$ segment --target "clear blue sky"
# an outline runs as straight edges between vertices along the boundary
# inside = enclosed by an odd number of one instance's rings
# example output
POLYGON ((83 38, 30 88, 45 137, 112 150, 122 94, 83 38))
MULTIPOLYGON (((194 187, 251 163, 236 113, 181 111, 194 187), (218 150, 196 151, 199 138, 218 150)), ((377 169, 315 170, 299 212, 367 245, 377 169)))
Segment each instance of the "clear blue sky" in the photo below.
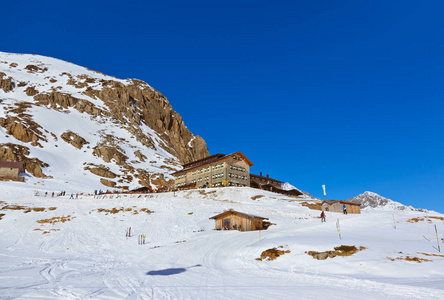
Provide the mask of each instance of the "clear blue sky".
POLYGON ((4 2, 0 14, 2 21, 0 39, 1 51, 52 56, 122 78, 137 78, 147 82, 166 96, 192 132, 205 138, 211 154, 241 151, 255 164, 250 171, 289 182, 301 189, 322 198, 321 182, 327 185, 327 199, 347 199, 368 190, 402 203, 444 212, 443 186, 444 182, 444 1, 270 1, 54 1, 4 2))

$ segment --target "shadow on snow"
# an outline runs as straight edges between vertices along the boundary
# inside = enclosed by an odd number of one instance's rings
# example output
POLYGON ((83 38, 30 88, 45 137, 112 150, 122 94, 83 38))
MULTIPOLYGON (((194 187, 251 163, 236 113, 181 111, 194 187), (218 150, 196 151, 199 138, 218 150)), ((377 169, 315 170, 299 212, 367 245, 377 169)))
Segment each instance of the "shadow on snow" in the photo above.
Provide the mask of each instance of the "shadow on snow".
POLYGON ((199 264, 197 265, 186 268, 171 268, 160 270, 155 270, 147 272, 146 275, 155 276, 157 275, 164 276, 174 275, 182 273, 186 271, 190 268, 195 267, 200 267, 201 265, 199 264))

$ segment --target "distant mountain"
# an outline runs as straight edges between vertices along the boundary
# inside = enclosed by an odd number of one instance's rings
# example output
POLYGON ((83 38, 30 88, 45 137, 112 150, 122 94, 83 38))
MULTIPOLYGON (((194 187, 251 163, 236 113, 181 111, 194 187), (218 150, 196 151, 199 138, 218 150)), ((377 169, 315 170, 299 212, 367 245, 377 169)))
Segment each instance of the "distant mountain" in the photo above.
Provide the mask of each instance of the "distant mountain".
POLYGON ((29 175, 26 182, 43 185, 56 181, 62 186, 76 184, 80 187, 86 183, 96 188, 134 188, 142 186, 160 188, 173 178, 168 174, 179 169, 180 165, 209 155, 205 141, 188 130, 179 114, 173 110, 166 97, 146 83, 135 79, 119 79, 61 60, 37 55, 4 53, 0 51, 0 160, 25 162, 26 170, 29 175))
POLYGON ((361 204, 361 209, 365 209, 388 210, 402 210, 421 211, 425 211, 422 209, 416 209, 411 206, 407 206, 400 203, 387 198, 381 196, 373 192, 366 191, 364 193, 352 198, 348 199, 349 202, 361 204))

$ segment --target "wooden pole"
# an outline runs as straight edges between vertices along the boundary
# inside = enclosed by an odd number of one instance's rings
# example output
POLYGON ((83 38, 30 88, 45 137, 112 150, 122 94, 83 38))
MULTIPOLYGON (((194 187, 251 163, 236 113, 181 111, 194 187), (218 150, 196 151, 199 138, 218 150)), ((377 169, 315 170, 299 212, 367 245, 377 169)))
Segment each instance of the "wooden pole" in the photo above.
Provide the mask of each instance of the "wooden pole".
POLYGON ((435 229, 436 235, 438 245, 438 249, 440 253, 440 247, 438 234, 436 224, 435 225, 435 229))
POLYGON ((259 243, 261 240, 261 231, 259 229, 259 243))
POLYGON ((340 240, 342 240, 341 233, 340 232, 339 217, 337 220, 336 227, 337 225, 337 230, 340 240))

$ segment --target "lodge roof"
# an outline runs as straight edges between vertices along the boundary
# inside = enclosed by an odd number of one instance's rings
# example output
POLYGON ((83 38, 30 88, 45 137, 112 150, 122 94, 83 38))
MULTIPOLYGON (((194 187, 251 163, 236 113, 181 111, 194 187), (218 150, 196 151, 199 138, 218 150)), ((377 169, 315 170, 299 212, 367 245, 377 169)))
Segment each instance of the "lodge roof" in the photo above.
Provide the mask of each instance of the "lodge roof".
POLYGON ((258 175, 250 173, 250 179, 254 177, 255 178, 270 180, 275 181, 281 183, 283 183, 283 181, 282 181, 268 177, 260 175, 258 175))
POLYGON ((22 167, 24 163, 22 162, 16 162, 4 161, 0 161, 0 168, 20 168, 22 167))
POLYGON ((241 151, 233 153, 227 155, 225 154, 215 154, 186 164, 182 165, 183 169, 172 173, 172 175, 181 173, 185 171, 188 171, 192 169, 197 168, 201 166, 219 161, 228 157, 238 155, 242 157, 247 163, 249 166, 253 166, 253 164, 241 151))
POLYGON ((361 204, 343 200, 324 200, 321 204, 321 205, 325 203, 329 204, 330 205, 334 204, 335 203, 347 204, 352 205, 357 205, 361 206, 361 204))
POLYGON ((232 213, 234 214, 241 215, 252 218, 255 218, 264 219, 268 220, 268 218, 257 216, 240 212, 231 209, 227 211, 225 211, 215 216, 208 218, 211 219, 216 219, 222 217, 224 215, 232 213))

